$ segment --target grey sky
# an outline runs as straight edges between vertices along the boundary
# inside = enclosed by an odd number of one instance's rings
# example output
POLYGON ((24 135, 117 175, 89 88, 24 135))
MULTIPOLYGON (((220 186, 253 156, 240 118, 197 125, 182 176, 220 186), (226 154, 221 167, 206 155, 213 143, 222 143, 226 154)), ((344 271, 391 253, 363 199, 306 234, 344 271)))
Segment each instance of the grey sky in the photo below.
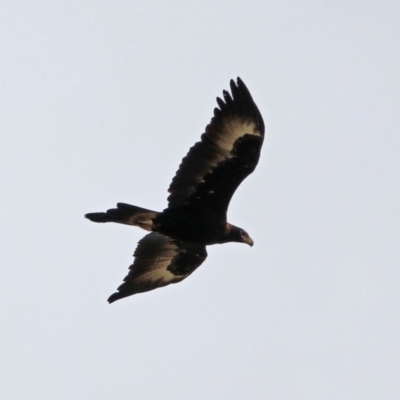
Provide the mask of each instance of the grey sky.
POLYGON ((1 282, 0 398, 9 399, 195 399, 286 399, 398 399, 400 388, 399 150, 400 60, 399 3, 394 1, 229 1, 4 2, 0 15, 0 114, 1 240, 1 282), (187 281, 148 293, 136 295, 109 306, 106 300, 125 277, 135 246, 145 231, 125 226, 93 224, 83 218, 85 212, 106 210, 120 201, 161 211, 166 205, 167 187, 189 147, 197 141, 212 116, 215 100, 237 75, 246 82, 265 119, 266 139, 258 168, 239 188, 229 210, 229 221, 246 229, 255 241, 253 249, 237 243, 210 247, 208 259, 187 281))

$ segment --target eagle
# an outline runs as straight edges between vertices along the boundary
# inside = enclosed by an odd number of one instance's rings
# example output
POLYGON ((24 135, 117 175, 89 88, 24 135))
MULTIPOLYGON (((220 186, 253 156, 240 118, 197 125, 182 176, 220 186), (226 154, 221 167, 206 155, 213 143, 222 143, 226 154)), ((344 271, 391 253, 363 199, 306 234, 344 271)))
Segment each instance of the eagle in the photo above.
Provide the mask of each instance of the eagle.
POLYGON ((223 90, 223 99, 216 97, 218 106, 214 110, 214 115, 201 137, 200 141, 194 144, 182 161, 169 187, 168 206, 161 212, 154 211, 125 203, 118 203, 116 207, 103 212, 88 213, 84 216, 91 221, 99 223, 112 222, 136 226, 150 232, 140 240, 134 253, 134 260, 124 281, 108 299, 109 303, 138 293, 142 293, 182 281, 194 272, 205 260, 207 256, 206 246, 231 242, 245 243, 253 247, 253 241, 245 230, 227 222, 227 212, 230 201, 234 193, 243 180, 254 171, 259 159, 265 131, 263 119, 248 89, 241 79, 230 81, 231 93, 223 90))

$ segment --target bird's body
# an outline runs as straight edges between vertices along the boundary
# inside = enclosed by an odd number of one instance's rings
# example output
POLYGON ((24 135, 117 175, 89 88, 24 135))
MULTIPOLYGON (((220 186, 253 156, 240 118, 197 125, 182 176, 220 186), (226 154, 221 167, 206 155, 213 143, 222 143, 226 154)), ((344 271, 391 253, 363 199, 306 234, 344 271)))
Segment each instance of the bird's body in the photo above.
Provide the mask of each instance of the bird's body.
POLYGON ((195 211, 187 210, 174 210, 166 209, 155 218, 153 225, 156 231, 171 237, 189 242, 198 243, 205 245, 209 245, 221 243, 226 227, 226 220, 222 219, 218 214, 212 212, 196 213, 195 211))
POLYGON ((231 80, 232 97, 227 91, 223 91, 224 101, 217 98, 219 108, 215 108, 214 115, 200 141, 195 144, 183 160, 169 188, 168 206, 162 213, 119 202, 117 208, 109 210, 105 213, 88 213, 85 217, 95 222, 114 222, 137 226, 151 232, 140 241, 134 254, 135 260, 124 282, 110 298, 109 302, 138 293, 147 291, 181 281, 191 274, 207 257, 206 246, 230 242, 242 242, 253 246, 253 241, 245 231, 227 222, 227 210, 232 196, 239 185, 254 170, 257 165, 264 136, 264 124, 260 113, 244 83, 238 77, 237 84, 231 80))

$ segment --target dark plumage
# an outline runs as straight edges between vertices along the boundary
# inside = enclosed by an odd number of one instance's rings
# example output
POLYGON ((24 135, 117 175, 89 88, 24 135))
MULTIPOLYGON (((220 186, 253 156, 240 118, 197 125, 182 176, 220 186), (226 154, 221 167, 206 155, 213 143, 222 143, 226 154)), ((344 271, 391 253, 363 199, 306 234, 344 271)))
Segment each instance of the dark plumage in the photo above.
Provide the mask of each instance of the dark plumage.
POLYGON ((200 140, 191 148, 181 164, 169 188, 168 207, 161 213, 122 203, 104 213, 89 213, 84 216, 94 222, 114 222, 137 226, 151 232, 140 240, 134 254, 135 258, 123 283, 107 301, 111 302, 138 293, 144 292, 181 281, 191 274, 207 258, 206 245, 230 242, 242 242, 253 246, 253 241, 245 231, 227 222, 227 211, 231 198, 239 185, 255 168, 258 162, 264 137, 264 125, 262 117, 247 88, 239 77, 236 84, 232 79, 230 83, 231 94, 223 90, 223 99, 217 98, 218 108, 214 108, 214 116, 200 140))

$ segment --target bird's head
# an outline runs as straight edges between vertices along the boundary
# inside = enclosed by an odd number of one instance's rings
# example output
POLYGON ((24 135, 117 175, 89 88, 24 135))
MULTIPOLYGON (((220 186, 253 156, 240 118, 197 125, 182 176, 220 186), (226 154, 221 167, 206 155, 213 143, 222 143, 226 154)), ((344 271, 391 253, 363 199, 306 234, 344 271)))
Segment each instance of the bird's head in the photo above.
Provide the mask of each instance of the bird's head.
POLYGON ((245 243, 251 246, 253 246, 254 242, 253 241, 247 232, 243 229, 235 226, 231 224, 227 224, 226 230, 226 234, 227 242, 234 242, 245 243))

